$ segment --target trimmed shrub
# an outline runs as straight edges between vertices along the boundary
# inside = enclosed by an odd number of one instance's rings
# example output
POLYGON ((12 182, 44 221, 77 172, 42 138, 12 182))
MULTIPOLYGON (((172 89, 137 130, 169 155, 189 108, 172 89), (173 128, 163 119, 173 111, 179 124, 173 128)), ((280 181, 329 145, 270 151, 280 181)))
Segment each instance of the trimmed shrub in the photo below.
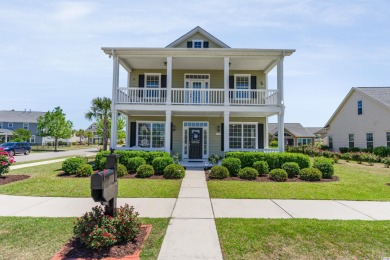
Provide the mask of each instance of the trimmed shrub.
POLYGON ((242 169, 241 169, 238 174, 239 178, 244 179, 253 180, 257 178, 259 174, 258 175, 258 171, 254 168, 250 167, 246 167, 242 169))
POLYGON ((354 152, 352 153, 359 152, 362 150, 358 147, 352 147, 347 150, 350 152, 354 152))
POLYGON ((332 159, 330 159, 322 157, 319 157, 314 159, 313 168, 316 168, 321 171, 322 175, 322 178, 331 179, 334 173, 334 168, 333 163, 334 163, 332 159))
POLYGON ((343 159, 347 161, 348 162, 352 160, 352 155, 349 153, 345 153, 341 155, 341 159, 343 159))
POLYGON ((334 163, 338 163, 339 159, 343 156, 339 153, 333 153, 333 157, 332 158, 334 162, 334 163))
POLYGON ((259 176, 263 176, 268 174, 269 172, 269 167, 267 162, 263 161, 257 161, 253 163, 253 168, 255 168, 258 172, 259 176))
POLYGON ((210 171, 210 173, 209 177, 212 179, 223 179, 229 177, 229 172, 227 168, 223 166, 213 166, 210 171))
POLYGON ((139 234, 141 223, 138 218, 138 212, 135 212, 133 207, 126 204, 124 206, 116 209, 115 217, 111 217, 104 214, 102 206, 93 207, 91 212, 87 212, 81 217, 76 220, 76 224, 73 228, 74 236, 89 248, 96 250, 118 244, 123 244, 133 240, 139 234))
POLYGON ((93 174, 93 169, 91 165, 89 164, 84 164, 80 165, 77 169, 75 173, 77 177, 87 177, 91 176, 92 172, 93 174))
POLYGON ((171 164, 174 164, 174 160, 170 157, 157 157, 153 160, 152 165, 156 173, 157 174, 159 175, 164 174, 164 171, 167 166, 171 164))
POLYGON ((367 162, 370 166, 373 166, 375 162, 376 162, 380 161, 380 157, 374 154, 370 153, 366 153, 362 155, 363 157, 363 161, 367 162))
POLYGON ((275 153, 253 152, 229 152, 224 156, 227 158, 231 158, 231 157, 240 159, 241 163, 241 167, 252 167, 254 162, 259 161, 266 161, 270 169, 274 169, 279 168, 286 162, 297 162, 300 168, 305 168, 310 167, 310 158, 308 155, 297 153, 275 153))
POLYGON ((303 180, 310 181, 320 181, 322 175, 321 171, 316 168, 304 168, 306 169, 302 169, 300 172, 299 178, 303 180))
POLYGON ((347 147, 339 147, 340 154, 341 152, 343 154, 348 152, 349 150, 349 148, 347 147))
POLYGON ((382 159, 382 163, 384 163, 384 165, 387 169, 388 168, 390 167, 390 157, 387 157, 382 159))
POLYGON ((117 175, 118 177, 122 177, 128 173, 126 166, 120 163, 118 163, 117 166, 117 175))
POLYGON ((378 146, 380 147, 376 147, 373 149, 373 153, 378 156, 383 157, 381 158, 388 156, 390 153, 390 149, 388 147, 382 146, 378 146))
POLYGON ((282 169, 274 169, 269 172, 270 179, 271 179, 278 182, 283 182, 287 180, 288 174, 286 170, 282 169))
POLYGON ((363 160, 363 156, 362 153, 358 152, 354 152, 356 153, 351 153, 352 157, 352 160, 356 161, 358 164, 361 164, 363 160))
POLYGON ((239 171, 241 168, 241 163, 240 159, 236 158, 226 158, 222 160, 222 166, 224 166, 228 169, 230 176, 234 176, 234 177, 238 176, 239 171))
POLYGON ((144 158, 137 156, 136 157, 128 158, 126 165, 126 166, 129 172, 130 171, 135 172, 140 165, 146 164, 146 160, 144 158))
POLYGON ((145 164, 140 166, 139 166, 136 171, 136 177, 139 178, 146 178, 150 177, 154 175, 154 170, 153 166, 145 164))
POLYGON ((184 167, 178 164, 169 164, 164 170, 164 178, 169 179, 180 179, 184 177, 185 175, 185 171, 184 167))
POLYGON ((288 175, 289 178, 293 178, 299 174, 300 170, 299 165, 297 163, 293 162, 287 162, 282 165, 282 169, 286 171, 288 175))
POLYGON ((64 161, 62 165, 62 170, 67 174, 75 174, 78 168, 82 165, 87 163, 87 159, 85 158, 79 157, 75 157, 73 158, 69 158, 64 161))

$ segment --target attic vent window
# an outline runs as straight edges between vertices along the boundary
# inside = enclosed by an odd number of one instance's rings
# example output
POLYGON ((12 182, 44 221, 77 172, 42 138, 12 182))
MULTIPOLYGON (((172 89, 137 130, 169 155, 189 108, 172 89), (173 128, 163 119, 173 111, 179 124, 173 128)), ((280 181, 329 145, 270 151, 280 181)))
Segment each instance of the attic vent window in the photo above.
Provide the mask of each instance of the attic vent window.
POLYGON ((209 48, 209 43, 208 41, 200 40, 191 40, 193 41, 188 41, 187 44, 187 48, 209 48))

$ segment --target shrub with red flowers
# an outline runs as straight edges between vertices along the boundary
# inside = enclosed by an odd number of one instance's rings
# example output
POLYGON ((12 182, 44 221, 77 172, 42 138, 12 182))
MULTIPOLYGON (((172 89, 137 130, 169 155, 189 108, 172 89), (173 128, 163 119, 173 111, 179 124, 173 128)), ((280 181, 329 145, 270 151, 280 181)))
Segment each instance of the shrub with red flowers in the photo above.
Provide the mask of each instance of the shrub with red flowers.
POLYGON ((10 171, 9 170, 10 165, 14 163, 15 161, 13 156, 9 156, 8 152, 4 151, 4 149, 2 148, 0 148, 0 176, 10 171))
POLYGON ((139 233, 141 224, 138 218, 138 212, 135 212, 133 207, 126 204, 124 206, 116 209, 115 217, 104 215, 104 208, 100 206, 93 207, 91 212, 85 213, 82 217, 78 218, 73 229, 75 237, 79 239, 84 244, 89 248, 94 249, 98 249, 114 245, 126 243, 135 239, 135 238, 139 233))

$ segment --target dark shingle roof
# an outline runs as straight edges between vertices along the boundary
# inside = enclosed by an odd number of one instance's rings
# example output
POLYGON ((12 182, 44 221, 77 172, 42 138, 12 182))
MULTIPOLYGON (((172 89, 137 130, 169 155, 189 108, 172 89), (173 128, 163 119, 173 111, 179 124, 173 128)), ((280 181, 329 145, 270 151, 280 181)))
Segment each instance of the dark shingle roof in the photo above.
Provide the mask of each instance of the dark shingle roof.
POLYGON ((390 87, 358 87, 356 89, 371 97, 381 103, 389 107, 390 107, 390 87))
MULTIPOLYGON (((285 123, 284 126, 285 130, 287 131, 296 137, 315 137, 314 134, 311 133, 299 123, 285 123)), ((274 123, 270 123, 268 124, 269 128, 269 133, 274 134, 278 131, 278 124, 274 123)))
POLYGON ((17 111, 9 110, 11 111, 1 110, 0 113, 0 122, 9 122, 28 123, 36 123, 39 116, 43 116, 46 112, 28 111, 17 111))

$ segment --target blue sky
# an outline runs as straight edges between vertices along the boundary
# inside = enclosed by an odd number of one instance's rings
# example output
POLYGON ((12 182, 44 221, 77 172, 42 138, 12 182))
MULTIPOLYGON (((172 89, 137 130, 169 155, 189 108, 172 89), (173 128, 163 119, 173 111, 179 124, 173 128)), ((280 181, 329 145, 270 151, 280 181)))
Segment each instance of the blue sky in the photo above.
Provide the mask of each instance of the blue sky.
MULTIPOLYGON (((76 129, 85 128, 91 123, 83 117, 89 108, 92 98, 100 96, 111 97, 112 75, 112 61, 101 51, 101 47, 164 47, 198 25, 206 30, 233 48, 272 48, 297 49, 293 55, 285 59, 285 88, 286 122, 299 122, 306 126, 323 126, 352 87, 367 86, 390 86, 390 1, 382 0, 321 1, 311 0, 279 0, 233 1, 229 0, 167 1, 13 1, 0 0, 0 110, 21 110, 48 111, 60 105, 76 129)), ((271 83, 275 77, 274 70, 270 76, 271 83)))

